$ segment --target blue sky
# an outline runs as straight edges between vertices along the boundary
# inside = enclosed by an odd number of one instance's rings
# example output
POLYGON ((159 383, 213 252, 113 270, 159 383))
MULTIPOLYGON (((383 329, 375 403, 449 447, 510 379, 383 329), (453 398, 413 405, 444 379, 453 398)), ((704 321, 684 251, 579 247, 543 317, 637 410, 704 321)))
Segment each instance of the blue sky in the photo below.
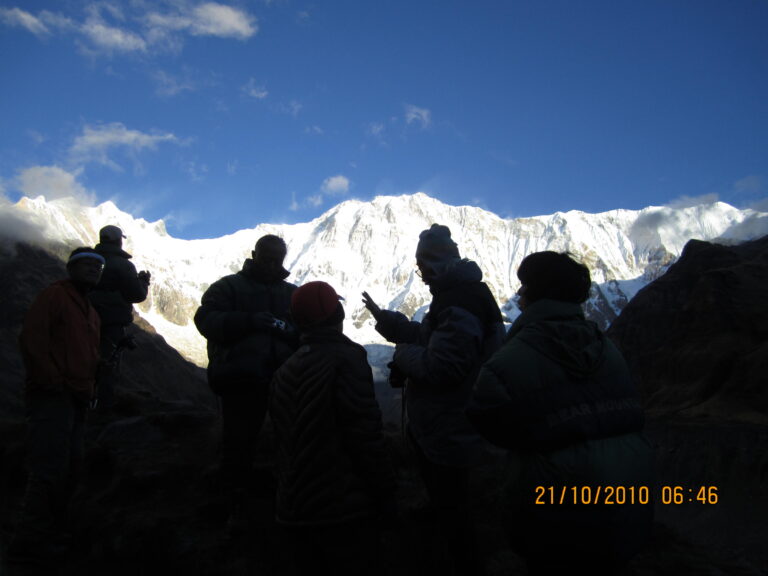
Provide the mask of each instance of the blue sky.
POLYGON ((265 222, 306 222, 343 200, 423 191, 449 204, 480 206, 508 218, 576 209, 592 212, 717 198, 740 207, 766 206, 768 187, 768 0, 552 0, 506 1, 242 0, 238 1, 134 0, 97 2, 66 0, 0 0, 0 194, 13 202, 23 195, 76 195, 92 202, 112 200, 122 209, 149 220, 165 219, 170 234, 183 238, 216 237, 265 222))

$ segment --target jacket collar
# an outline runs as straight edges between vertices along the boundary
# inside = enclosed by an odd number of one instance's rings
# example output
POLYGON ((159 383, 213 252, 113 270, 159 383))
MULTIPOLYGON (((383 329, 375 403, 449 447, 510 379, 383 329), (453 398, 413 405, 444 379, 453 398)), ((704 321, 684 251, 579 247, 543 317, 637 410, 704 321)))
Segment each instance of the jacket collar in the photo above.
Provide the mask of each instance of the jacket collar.
POLYGON ((584 315, 581 305, 567 302, 543 299, 530 304, 515 321, 509 330, 507 335, 507 339, 511 339, 527 325, 544 320, 549 320, 559 318, 571 318, 576 317, 580 319, 584 319, 584 315))
POLYGON ((331 327, 324 327, 320 328, 310 329, 300 334, 300 344, 325 343, 331 342, 342 343, 355 343, 341 332, 331 327))
POLYGON ((116 255, 127 259, 131 259, 132 255, 123 250, 122 248, 114 244, 101 242, 94 247, 96 251, 103 255, 116 255))
POLYGON ((429 285, 430 291, 433 295, 439 292, 451 289, 459 285, 482 281, 483 276, 480 268, 475 262, 467 259, 461 259, 454 262, 440 274, 431 281, 429 285))
POLYGON ((262 268, 251 258, 245 260, 241 272, 250 278, 260 283, 269 284, 278 283, 285 280, 290 274, 290 272, 284 268, 282 268, 277 278, 271 279, 267 279, 262 268))

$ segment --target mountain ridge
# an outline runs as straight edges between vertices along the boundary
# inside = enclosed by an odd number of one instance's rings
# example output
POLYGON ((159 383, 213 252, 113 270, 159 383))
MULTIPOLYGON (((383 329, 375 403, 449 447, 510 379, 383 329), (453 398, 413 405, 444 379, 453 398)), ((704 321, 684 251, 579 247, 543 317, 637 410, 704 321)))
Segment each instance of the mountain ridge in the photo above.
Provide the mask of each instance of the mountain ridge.
POLYGON ((637 292, 665 271, 678 258, 687 240, 738 242, 768 234, 768 214, 737 208, 721 202, 685 207, 647 207, 641 210, 618 209, 596 214, 576 210, 523 218, 504 218, 475 206, 450 206, 423 193, 397 196, 377 196, 369 201, 345 200, 309 222, 294 224, 265 223, 214 239, 180 240, 169 235, 162 220, 150 222, 124 212, 111 201, 94 207, 82 206, 72 199, 52 200, 23 198, 14 205, 0 206, 3 223, 12 217, 37 231, 40 242, 96 244, 100 226, 116 223, 128 236, 126 243, 138 269, 149 269, 154 275, 149 299, 136 307, 137 312, 186 357, 202 367, 206 364, 205 343, 191 321, 204 290, 219 277, 239 270, 258 237, 269 232, 283 236, 289 248, 285 264, 292 273, 288 280, 298 284, 311 280, 327 280, 346 298, 347 318, 344 331, 363 344, 383 344, 357 294, 366 289, 380 305, 412 315, 424 313, 430 299, 428 290, 415 275, 415 251, 419 232, 435 222, 449 226, 463 256, 478 261, 491 290, 510 321, 518 314, 514 296, 518 283, 515 272, 524 255, 541 250, 570 251, 590 267, 594 282, 591 297, 585 306, 586 314, 606 329, 637 292))

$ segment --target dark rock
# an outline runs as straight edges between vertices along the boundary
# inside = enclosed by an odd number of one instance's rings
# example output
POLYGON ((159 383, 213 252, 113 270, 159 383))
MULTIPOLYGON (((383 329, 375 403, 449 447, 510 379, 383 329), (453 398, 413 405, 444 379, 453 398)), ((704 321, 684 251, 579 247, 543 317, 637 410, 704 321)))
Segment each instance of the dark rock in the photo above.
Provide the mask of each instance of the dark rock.
POLYGON ((665 274, 639 292, 608 330, 608 334, 623 351, 652 416, 672 415, 711 416, 721 420, 734 420, 768 424, 768 237, 737 246, 725 246, 692 240, 686 245, 680 258, 665 274))
MULTIPOLYGON (((768 237, 736 246, 726 246, 690 240, 679 259, 665 274, 639 292, 608 330, 608 335, 618 344, 625 356, 645 400, 648 419, 647 434, 656 446, 659 486, 684 486, 686 502, 681 505, 658 503, 656 520, 706 551, 707 572, 691 564, 686 571, 700 573, 764 573, 768 567, 768 554, 763 543, 768 540, 768 399, 768 237), (695 499, 701 486, 714 487, 719 499, 716 504, 702 504, 695 499), (731 567, 718 572, 716 564, 724 562, 731 567)), ((669 552, 669 562, 679 562, 684 546, 669 552)))

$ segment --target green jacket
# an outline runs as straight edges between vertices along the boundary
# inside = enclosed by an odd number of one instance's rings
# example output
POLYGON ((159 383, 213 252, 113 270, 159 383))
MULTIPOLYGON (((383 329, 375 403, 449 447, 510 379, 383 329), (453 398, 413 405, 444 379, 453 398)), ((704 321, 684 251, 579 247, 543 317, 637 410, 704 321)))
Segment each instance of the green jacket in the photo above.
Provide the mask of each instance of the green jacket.
POLYGON ((482 368, 477 379, 468 417, 480 434, 495 445, 508 449, 510 458, 504 499, 513 532, 524 554, 545 554, 556 533, 572 542, 579 542, 577 534, 591 532, 586 542, 598 542, 604 552, 622 560, 633 554, 649 530, 652 514, 654 456, 652 448, 641 432, 644 424, 642 407, 621 353, 599 330, 595 324, 586 320, 579 305, 541 299, 527 307, 510 329, 505 344, 482 368), (644 506, 585 506, 573 501, 573 488, 580 492, 586 485, 594 493, 597 486, 646 488, 651 502, 644 506), (535 503, 542 492, 546 503, 551 488, 556 496, 557 504, 535 503), (562 487, 566 494, 564 505, 559 504, 562 487))

